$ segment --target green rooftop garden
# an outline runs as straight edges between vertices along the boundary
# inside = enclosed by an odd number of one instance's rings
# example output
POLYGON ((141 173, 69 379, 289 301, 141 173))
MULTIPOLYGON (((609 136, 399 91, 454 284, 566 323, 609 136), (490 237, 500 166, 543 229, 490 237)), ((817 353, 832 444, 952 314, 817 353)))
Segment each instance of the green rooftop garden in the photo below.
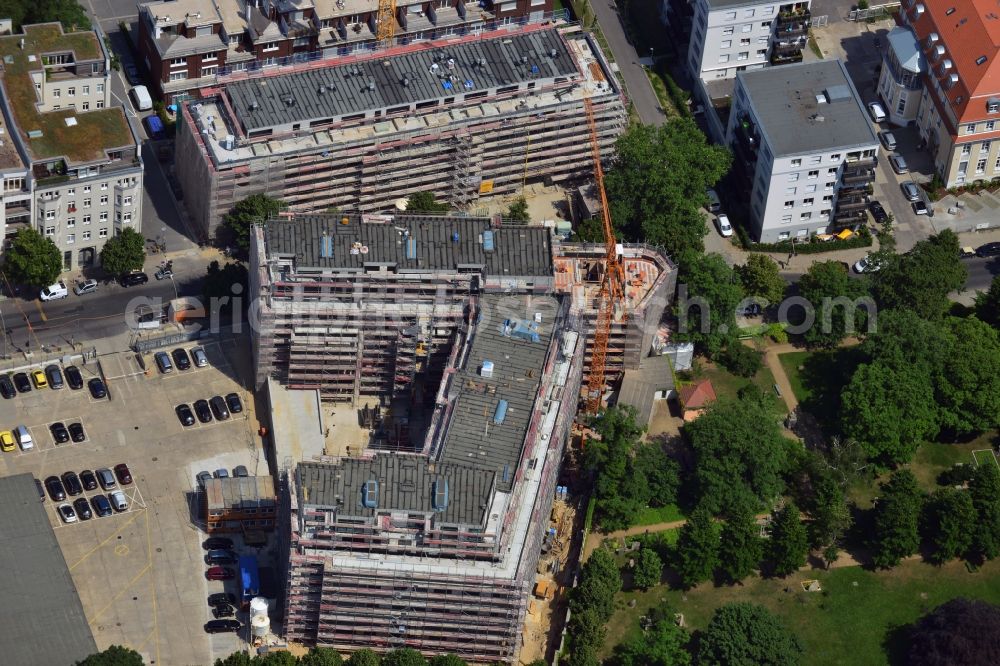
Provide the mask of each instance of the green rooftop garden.
POLYGON ((70 109, 40 113, 36 106, 37 98, 30 72, 43 70, 43 54, 72 51, 76 61, 96 60, 102 58, 102 52, 95 33, 89 31, 64 34, 59 24, 44 24, 25 27, 25 34, 0 37, 0 55, 2 59, 4 92, 12 110, 20 135, 36 160, 64 157, 72 163, 94 161, 105 157, 105 150, 131 145, 132 137, 122 110, 118 107, 84 112, 70 109), (76 117, 77 125, 67 127, 65 118, 76 117), (42 136, 30 139, 28 133, 39 130, 42 136), (32 55, 36 57, 33 63, 27 59, 32 55), (20 47, 20 39, 24 39, 24 49, 20 47))

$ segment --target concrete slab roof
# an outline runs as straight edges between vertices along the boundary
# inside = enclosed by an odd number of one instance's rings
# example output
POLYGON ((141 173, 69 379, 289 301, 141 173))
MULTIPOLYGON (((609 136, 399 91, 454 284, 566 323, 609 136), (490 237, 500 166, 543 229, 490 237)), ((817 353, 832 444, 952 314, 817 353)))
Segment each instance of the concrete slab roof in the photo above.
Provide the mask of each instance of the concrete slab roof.
POLYGON ((250 477, 237 477, 206 480, 205 487, 207 507, 210 510, 222 510, 252 508, 276 505, 277 499, 272 477, 268 476, 254 476, 250 477))
POLYGON ((859 96, 841 60, 800 63, 737 73, 737 91, 742 87, 750 100, 760 126, 775 157, 794 155, 869 146, 878 144, 859 96), (817 96, 822 96, 825 101, 819 102, 817 96))
POLYGON ((371 57, 352 63, 288 74, 231 82, 226 88, 236 117, 246 132, 295 123, 334 118, 487 90, 539 79, 570 76, 578 73, 576 64, 563 39, 554 29, 466 42, 396 55, 371 57))
POLYGON ((456 270, 459 265, 483 267, 490 276, 551 276, 553 272, 551 232, 548 228, 513 225, 493 229, 490 218, 438 217, 405 215, 387 216, 366 216, 355 214, 331 215, 298 215, 293 219, 276 219, 267 224, 265 239, 268 256, 294 256, 297 270, 313 268, 360 271, 368 264, 385 264, 393 266, 400 272, 443 270, 456 270), (490 252, 483 246, 486 232, 492 233, 495 248, 490 252))
POLYGON ((31 473, 0 478, 0 563, 0 596, 4 601, 0 610, 0 649, 5 666, 34 666, 38 664, 72 664, 98 651, 80 600, 51 525, 46 503, 41 502, 31 473))

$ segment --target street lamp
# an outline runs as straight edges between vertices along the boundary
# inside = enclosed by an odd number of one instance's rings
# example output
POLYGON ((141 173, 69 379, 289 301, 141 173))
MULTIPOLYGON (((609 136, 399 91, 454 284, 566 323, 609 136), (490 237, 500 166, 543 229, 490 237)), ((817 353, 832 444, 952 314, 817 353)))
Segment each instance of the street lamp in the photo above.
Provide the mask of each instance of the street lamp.
POLYGON ((171 273, 168 277, 173 287, 175 294, 175 300, 180 298, 179 297, 178 291, 177 289, 173 274, 171 273))

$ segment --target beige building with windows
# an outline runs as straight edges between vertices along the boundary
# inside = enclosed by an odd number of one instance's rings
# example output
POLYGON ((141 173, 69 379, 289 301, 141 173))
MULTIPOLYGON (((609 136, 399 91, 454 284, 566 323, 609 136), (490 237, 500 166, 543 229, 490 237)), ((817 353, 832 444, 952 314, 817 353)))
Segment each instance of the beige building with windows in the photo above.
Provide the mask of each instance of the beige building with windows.
POLYGON ((96 263, 105 241, 125 228, 140 230, 143 168, 138 141, 120 107, 112 105, 109 76, 111 59, 99 34, 93 30, 65 33, 58 23, 24 26, 23 33, 0 37, 3 128, 0 143, 0 174, 4 179, 4 210, 2 235, 6 238, 29 225, 54 242, 62 253, 64 270, 75 270, 96 263))

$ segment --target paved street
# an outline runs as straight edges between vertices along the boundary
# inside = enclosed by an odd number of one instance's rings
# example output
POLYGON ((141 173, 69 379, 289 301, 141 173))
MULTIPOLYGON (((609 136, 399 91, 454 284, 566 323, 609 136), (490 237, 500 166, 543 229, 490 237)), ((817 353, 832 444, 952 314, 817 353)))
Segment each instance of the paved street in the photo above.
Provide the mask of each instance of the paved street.
POLYGON ((637 54, 634 47, 629 42, 619 16, 614 0, 594 0, 591 4, 602 32, 605 37, 628 87, 627 93, 637 112, 641 121, 646 124, 663 124, 666 118, 659 106, 658 100, 642 66, 637 63, 641 57, 648 57, 648 54, 637 54))

